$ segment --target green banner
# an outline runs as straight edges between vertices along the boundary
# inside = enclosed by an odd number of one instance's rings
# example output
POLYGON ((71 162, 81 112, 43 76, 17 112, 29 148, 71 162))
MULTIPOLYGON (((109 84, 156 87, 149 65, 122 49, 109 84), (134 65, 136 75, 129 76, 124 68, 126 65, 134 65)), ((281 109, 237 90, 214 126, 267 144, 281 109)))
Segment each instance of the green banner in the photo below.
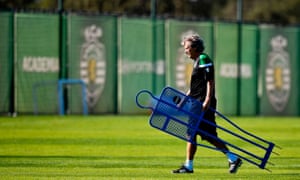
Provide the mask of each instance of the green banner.
MULTIPOLYGON (((68 45, 67 62, 68 60, 68 78, 73 79, 80 79, 85 82, 87 89, 87 101, 90 114, 107 113, 116 113, 117 109, 117 21, 116 17, 110 16, 87 16, 70 14, 67 19, 68 45)), ((72 86, 69 90, 68 106, 71 113, 82 113, 82 98, 80 95, 81 90, 80 87, 72 86)))
POLYGON ((56 84, 59 74, 59 16, 52 14, 33 14, 17 13, 15 16, 15 30, 14 28, 15 40, 14 48, 15 54, 15 96, 16 102, 15 104, 17 112, 22 113, 30 113, 37 111, 40 113, 58 113, 58 105, 56 84))
POLYGON ((252 116, 257 115, 258 107, 257 88, 258 60, 257 62, 258 56, 258 29, 257 25, 248 25, 244 24, 246 25, 242 25, 242 39, 241 54, 240 79, 240 102, 240 115, 245 115, 252 116))
MULTIPOLYGON (((118 68, 119 75, 118 82, 119 92, 118 90, 119 113, 144 113, 145 111, 137 107, 135 100, 135 96, 137 92, 143 89, 147 89, 155 93, 156 90, 160 92, 160 88, 164 86, 164 62, 163 58, 164 56, 163 51, 158 49, 159 47, 163 48, 163 38, 162 34, 164 29, 162 21, 154 21, 147 19, 121 18, 119 20, 119 43, 120 47, 119 52, 119 64, 118 68)), ((141 99, 141 103, 152 103, 147 101, 147 98, 141 99)))
POLYGON ((216 47, 215 45, 216 58, 215 62, 216 66, 215 72, 216 78, 216 90, 218 102, 218 110, 223 113, 227 115, 236 115, 237 111, 237 74, 238 76, 237 69, 237 62, 238 56, 237 58, 238 45, 237 47, 238 39, 238 29, 237 24, 231 23, 216 23, 215 27, 216 47))
POLYGON ((156 94, 160 94, 161 90, 165 87, 166 82, 166 78, 165 69, 166 68, 165 61, 165 46, 166 48, 165 41, 165 22, 163 21, 156 21, 156 25, 153 30, 155 30, 156 31, 152 38, 153 38, 155 51, 152 52, 152 61, 154 64, 154 70, 153 75, 155 76, 154 83, 153 93, 156 94))
POLYGON ((213 24, 209 22, 188 22, 173 20, 168 20, 166 23, 166 50, 167 72, 166 76, 167 80, 167 84, 181 91, 185 92, 189 89, 190 77, 192 71, 192 67, 193 61, 186 56, 184 52, 184 49, 181 43, 184 37, 193 34, 198 34, 203 38, 205 47, 205 52, 213 59, 213 24))
POLYGON ((0 99, 0 113, 5 113, 9 112, 10 101, 12 80, 12 75, 13 53, 12 49, 13 45, 13 17, 12 13, 0 13, 0 45, 0 99))
POLYGON ((241 37, 239 37, 239 32, 238 24, 234 23, 217 23, 215 32, 216 42, 216 89, 218 101, 218 107, 219 111, 227 115, 257 115, 257 68, 258 30, 257 25, 241 25, 240 32, 241 37), (240 38, 241 43, 240 47, 238 40, 240 38), (240 61, 238 61, 239 55, 240 52, 240 61))
POLYGON ((260 26, 260 66, 261 67, 260 76, 259 96, 260 98, 260 115, 299 115, 299 89, 298 91, 299 83, 299 75, 298 71, 299 63, 299 28, 293 27, 286 27, 286 28, 271 26, 260 26))
MULTIPOLYGON (((187 21, 118 17, 110 16, 67 14, 60 18, 58 14, 26 13, 2 13, 0 15, 0 83, 2 87, 0 91, 0 113, 6 113, 13 107, 17 113, 28 113, 53 114, 58 112, 57 82, 58 78, 69 79, 80 79, 85 82, 87 89, 87 100, 90 114, 115 113, 130 114, 145 113, 143 109, 138 108, 135 103, 135 97, 137 92, 143 89, 148 89, 155 95, 159 95, 164 86, 168 85, 184 92, 188 90, 193 61, 187 58, 181 43, 184 37, 191 34, 198 34, 204 39, 205 51, 213 60, 215 64, 216 94, 218 101, 218 110, 227 115, 299 115, 300 111, 298 107, 300 103, 298 88, 300 84, 300 77, 298 71, 300 29, 296 27, 279 27, 268 25, 256 25, 244 24, 240 26, 236 23, 187 21)), ((69 85, 64 89, 67 112, 73 114, 82 114, 83 110, 82 106, 81 87, 77 85, 69 85)), ((142 97, 140 104, 150 104, 149 97, 142 97)))

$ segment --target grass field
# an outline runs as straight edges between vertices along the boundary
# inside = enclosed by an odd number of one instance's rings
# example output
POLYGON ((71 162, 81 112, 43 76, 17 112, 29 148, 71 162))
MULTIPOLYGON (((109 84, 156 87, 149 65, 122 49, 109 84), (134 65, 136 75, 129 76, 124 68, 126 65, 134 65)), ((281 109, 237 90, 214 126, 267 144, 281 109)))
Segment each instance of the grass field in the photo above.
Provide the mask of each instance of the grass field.
POLYGON ((300 118, 276 117, 232 117, 232 119, 243 128, 255 134, 273 142, 284 149, 276 151, 282 155, 278 156, 272 155, 271 160, 276 166, 268 166, 272 173, 245 162, 237 174, 227 174, 227 161, 223 154, 204 148, 199 148, 196 156, 194 174, 172 174, 171 170, 180 166, 184 160, 185 142, 148 126, 148 116, 67 116, 63 117, 55 116, 19 116, 15 118, 0 117, 0 179, 215 179, 273 179, 300 179, 300 118))

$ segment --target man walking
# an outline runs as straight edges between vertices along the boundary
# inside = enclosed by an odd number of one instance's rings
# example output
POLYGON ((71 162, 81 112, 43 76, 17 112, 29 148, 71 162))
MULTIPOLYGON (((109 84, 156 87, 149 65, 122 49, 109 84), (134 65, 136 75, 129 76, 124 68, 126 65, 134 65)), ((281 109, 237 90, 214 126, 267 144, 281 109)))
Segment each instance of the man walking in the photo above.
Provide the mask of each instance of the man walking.
MULTIPOLYGON (((182 43, 185 53, 188 57, 194 61, 193 71, 191 77, 190 88, 186 95, 198 100, 203 103, 199 108, 199 103, 195 103, 191 105, 190 111, 195 114, 199 114, 204 111, 205 113, 203 118, 216 125, 215 119, 215 115, 213 111, 209 110, 210 107, 216 109, 217 102, 215 96, 214 71, 214 66, 212 61, 207 54, 203 53, 204 49, 204 44, 202 39, 197 35, 192 35, 185 38, 182 43)), ((216 127, 205 122, 201 122, 198 128, 202 131, 198 133, 202 139, 207 141, 214 146, 224 153, 227 157, 229 162, 229 173, 236 173, 238 169, 242 164, 242 160, 234 154, 230 153, 227 147, 223 142, 211 137, 212 136, 207 136, 207 133, 213 136, 217 137, 216 127)), ((186 152, 186 161, 179 169, 173 170, 173 173, 193 173, 193 162, 195 154, 197 150, 197 145, 187 141, 186 152)), ((196 134, 195 137, 189 137, 196 143, 196 134)), ((189 123, 193 123, 194 119, 190 117, 189 123)))

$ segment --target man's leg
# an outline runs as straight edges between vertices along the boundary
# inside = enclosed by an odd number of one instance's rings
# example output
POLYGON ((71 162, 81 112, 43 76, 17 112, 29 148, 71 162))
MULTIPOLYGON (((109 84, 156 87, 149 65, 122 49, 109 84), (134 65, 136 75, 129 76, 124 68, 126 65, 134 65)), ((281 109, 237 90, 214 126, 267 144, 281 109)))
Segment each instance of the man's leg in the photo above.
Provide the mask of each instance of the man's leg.
POLYGON ((193 169, 193 162, 195 154, 197 150, 197 145, 193 144, 189 142, 188 141, 186 148, 186 161, 184 165, 186 168, 192 171, 193 169))
POLYGON ((189 142, 187 142, 186 151, 186 160, 193 160, 194 158, 194 156, 197 150, 197 145, 195 145, 189 142))
POLYGON ((221 150, 227 157, 229 162, 229 172, 232 173, 236 173, 238 169, 241 165, 242 164, 242 160, 234 154, 233 154, 230 152, 228 152, 229 150, 226 145, 222 142, 211 138, 210 137, 207 141, 213 145, 217 148, 221 150))
MULTIPOLYGON (((216 138, 209 137, 205 135, 202 134, 201 137, 206 140, 211 144, 222 151, 227 157, 229 162, 229 172, 232 173, 236 173, 238 169, 241 165, 242 164, 242 160, 234 154, 230 152, 226 145, 220 140, 219 140, 216 138)), ((202 122, 200 125, 201 128, 208 133, 213 136, 218 137, 216 128, 215 114, 215 112, 210 110, 208 110, 204 115, 204 119, 208 120, 211 122, 210 123, 202 122), (212 123, 215 124, 215 125, 210 124, 212 123)), ((216 102, 212 102, 211 107, 214 109, 216 109, 216 102)))
POLYGON ((226 145, 222 142, 214 139, 212 138, 207 138, 206 140, 211 144, 215 146, 217 148, 221 150, 223 151, 221 152, 227 152, 229 150, 226 145))
POLYGON ((186 160, 185 162, 179 169, 173 170, 173 173, 193 173, 193 162, 195 154, 197 150, 197 145, 194 144, 190 142, 187 142, 186 147, 186 160))

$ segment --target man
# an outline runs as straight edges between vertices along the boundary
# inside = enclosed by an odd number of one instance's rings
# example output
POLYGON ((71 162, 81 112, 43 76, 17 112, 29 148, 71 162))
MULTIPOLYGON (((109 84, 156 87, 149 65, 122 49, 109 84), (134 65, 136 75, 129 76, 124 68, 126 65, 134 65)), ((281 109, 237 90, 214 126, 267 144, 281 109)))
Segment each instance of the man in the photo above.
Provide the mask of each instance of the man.
MULTIPOLYGON (((193 35, 184 39, 182 43, 184 47, 185 52, 188 57, 194 61, 193 71, 191 76, 190 89, 186 94, 189 96, 201 101, 203 106, 199 107, 199 103, 195 103, 191 105, 190 111, 195 114, 199 114, 204 111, 205 113, 203 118, 216 125, 215 118, 215 113, 208 108, 210 107, 216 109, 215 87, 214 80, 214 67, 213 63, 207 54, 203 53, 204 49, 204 44, 202 39, 197 35, 193 35)), ((217 137, 216 127, 202 121, 199 126, 199 129, 202 131, 199 134, 203 140, 205 140, 223 152, 227 156, 229 163, 229 173, 236 173, 238 169, 242 163, 241 159, 235 155, 229 152, 225 144, 221 141, 211 137, 206 134, 208 133, 216 137, 217 137)), ((186 161, 179 169, 173 170, 173 173, 193 173, 193 162, 195 154, 198 146, 188 141, 186 148, 186 161)), ((189 137, 195 142, 196 142, 196 137, 189 137)), ((189 123, 193 122, 193 118, 190 118, 189 123)), ((186 135, 189 135, 188 131, 186 135)))

